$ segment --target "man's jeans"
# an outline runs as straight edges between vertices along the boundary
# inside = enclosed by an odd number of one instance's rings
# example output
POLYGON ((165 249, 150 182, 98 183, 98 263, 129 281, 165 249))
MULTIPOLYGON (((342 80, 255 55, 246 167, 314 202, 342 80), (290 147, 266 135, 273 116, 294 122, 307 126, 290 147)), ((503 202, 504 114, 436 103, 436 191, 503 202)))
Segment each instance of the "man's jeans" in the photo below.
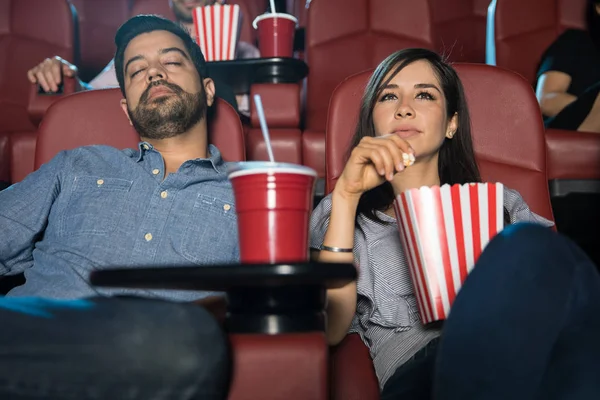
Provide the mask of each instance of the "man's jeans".
POLYGON ((71 301, 52 301, 33 298, 0 298, 0 399, 59 399, 63 400, 112 399, 174 400, 179 399, 225 399, 229 377, 229 358, 227 353, 226 338, 217 323, 207 311, 196 305, 132 298, 99 298, 71 301))

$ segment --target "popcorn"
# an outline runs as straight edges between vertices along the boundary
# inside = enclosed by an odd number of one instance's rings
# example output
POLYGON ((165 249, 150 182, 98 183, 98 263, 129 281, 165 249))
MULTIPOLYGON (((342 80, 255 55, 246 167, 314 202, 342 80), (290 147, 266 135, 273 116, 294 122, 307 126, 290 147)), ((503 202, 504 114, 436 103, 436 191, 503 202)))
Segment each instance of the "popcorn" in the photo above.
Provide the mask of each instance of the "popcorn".
POLYGON ((415 161, 415 157, 414 154, 410 153, 403 153, 402 155, 404 167, 408 167, 413 165, 415 161))

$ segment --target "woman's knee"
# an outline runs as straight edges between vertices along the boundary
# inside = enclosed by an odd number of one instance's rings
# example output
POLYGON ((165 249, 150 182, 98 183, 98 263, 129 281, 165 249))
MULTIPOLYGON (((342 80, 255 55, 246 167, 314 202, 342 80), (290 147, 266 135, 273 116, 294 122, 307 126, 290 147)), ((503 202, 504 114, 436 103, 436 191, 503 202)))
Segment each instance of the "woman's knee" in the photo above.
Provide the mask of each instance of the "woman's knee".
POLYGON ((567 266, 576 264, 587 259, 584 253, 570 240, 546 227, 537 224, 527 223, 519 223, 508 226, 490 242, 480 257, 479 263, 494 263, 505 262, 518 263, 525 262, 530 263, 532 268, 539 266, 552 264, 567 266))

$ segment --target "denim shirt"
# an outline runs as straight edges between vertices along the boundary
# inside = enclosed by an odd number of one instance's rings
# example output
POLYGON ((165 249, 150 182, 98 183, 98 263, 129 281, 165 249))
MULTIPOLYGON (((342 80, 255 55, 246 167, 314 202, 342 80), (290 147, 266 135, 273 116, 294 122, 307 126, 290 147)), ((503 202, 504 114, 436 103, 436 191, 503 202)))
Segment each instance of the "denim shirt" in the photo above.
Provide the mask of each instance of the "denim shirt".
POLYGON ((236 215, 232 188, 227 178, 226 165, 216 147, 209 146, 210 158, 185 161, 177 171, 165 177, 163 157, 149 143, 141 142, 138 150, 120 150, 106 146, 90 146, 62 152, 24 180, 0 192, 0 276, 25 272, 26 284, 10 291, 8 296, 34 296, 58 299, 70 299, 98 295, 134 295, 182 301, 197 300, 211 293, 204 292, 113 288, 101 288, 90 286, 88 278, 91 271, 108 268, 191 266, 232 263, 238 262, 239 256, 236 215))

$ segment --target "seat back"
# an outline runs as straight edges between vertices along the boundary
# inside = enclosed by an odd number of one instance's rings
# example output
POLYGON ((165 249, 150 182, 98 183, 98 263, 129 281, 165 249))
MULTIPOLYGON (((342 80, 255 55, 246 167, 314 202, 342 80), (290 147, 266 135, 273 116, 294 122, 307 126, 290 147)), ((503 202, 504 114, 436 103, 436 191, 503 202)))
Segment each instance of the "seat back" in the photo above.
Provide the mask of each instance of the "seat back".
POLYGON ((533 0, 529 1, 511 0, 493 0, 490 4, 488 10, 486 41, 486 63, 503 67, 517 72, 530 82, 534 83, 541 56, 551 43, 567 28, 585 28, 585 8, 586 0, 533 0))
POLYGON ((170 7, 169 0, 132 0, 132 5, 130 13, 131 17, 142 14, 153 14, 160 15, 171 20, 175 21, 176 19, 174 14, 170 7))
MULTIPOLYGON (((67 96, 54 103, 48 110, 39 128, 35 156, 35 169, 52 159, 58 152, 82 146, 97 144, 108 145, 118 148, 138 148, 139 136, 130 124, 122 110, 119 103, 122 97, 120 90, 115 88, 82 92, 67 96)), ((244 138, 241 123, 236 111, 227 103, 217 98, 217 102, 213 107, 209 121, 209 142, 217 146, 226 161, 236 161, 245 160, 244 145, 244 138)))
POLYGON ((336 86, 346 77, 369 68, 373 68, 389 54, 402 48, 413 47, 421 47, 435 49, 431 20, 431 12, 428 1, 395 0, 391 8, 389 0, 311 0, 308 10, 305 45, 307 62, 311 66, 307 81, 306 102, 306 129, 324 132, 327 119, 327 109, 330 97, 336 86))
POLYGON ((65 0, 0 0, 0 131, 10 131, 33 130, 34 126, 30 122, 27 113, 30 84, 26 77, 27 71, 48 57, 57 55, 73 61, 75 57, 75 17, 70 4, 65 0))
POLYGON ((429 0, 432 12, 436 48, 439 53, 444 55, 453 62, 485 62, 485 29, 487 7, 490 0, 429 0))
POLYGON ((79 28, 80 60, 78 64, 80 78, 85 82, 91 81, 104 68, 113 57, 116 50, 114 43, 114 37, 119 26, 127 20, 130 12, 130 0, 68 0, 74 5, 77 13, 79 28))
MULTIPOLYGON (((456 69, 463 83, 465 89, 472 122, 472 132, 476 157, 484 181, 498 181, 513 189, 518 190, 534 212, 549 219, 553 219, 548 188, 546 161, 546 149, 542 119, 537 101, 530 85, 515 73, 501 68, 480 64, 456 64, 456 69)), ((344 166, 346 159, 346 152, 355 128, 362 95, 371 72, 369 71, 352 76, 339 85, 332 97, 326 135, 326 177, 327 193, 331 191, 344 166)))

